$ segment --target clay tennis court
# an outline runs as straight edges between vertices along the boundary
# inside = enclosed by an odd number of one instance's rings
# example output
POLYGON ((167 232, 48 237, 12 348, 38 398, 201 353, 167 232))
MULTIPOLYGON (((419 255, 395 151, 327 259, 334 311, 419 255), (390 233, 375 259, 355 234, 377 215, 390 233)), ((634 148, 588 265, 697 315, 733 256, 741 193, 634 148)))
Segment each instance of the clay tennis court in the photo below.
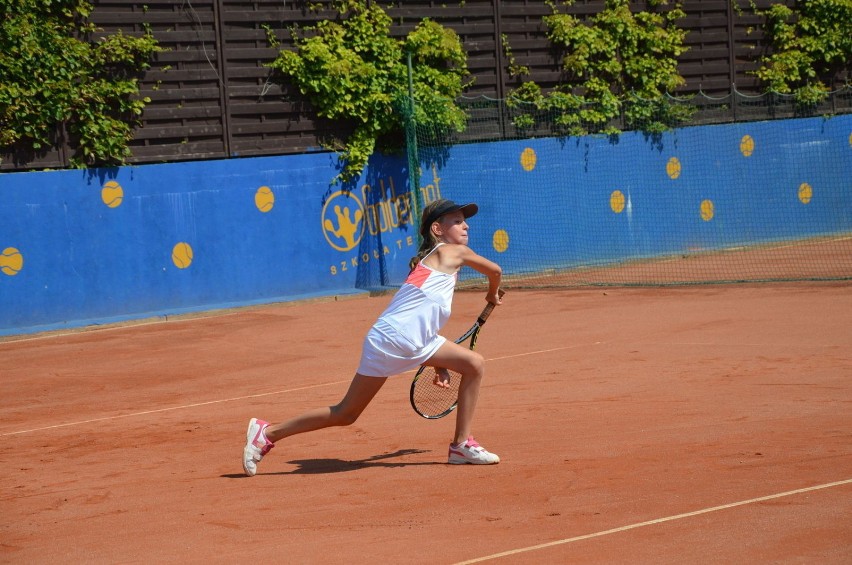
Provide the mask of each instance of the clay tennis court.
MULTIPOLYGON (((240 460, 247 420, 254 416, 276 421, 340 399, 355 368, 364 334, 391 296, 266 306, 214 315, 0 341, 0 484, 0 561, 8 563, 94 562, 277 563, 683 563, 850 563, 852 553, 852 289, 846 282, 672 288, 511 291, 480 336, 479 349, 489 361, 474 429, 479 440, 503 459, 498 466, 446 466, 453 417, 429 422, 416 416, 407 402, 411 374, 391 379, 354 426, 285 439, 264 459, 255 478, 244 478, 240 460)), ((482 293, 458 292, 446 335, 460 334, 483 307, 482 293)))

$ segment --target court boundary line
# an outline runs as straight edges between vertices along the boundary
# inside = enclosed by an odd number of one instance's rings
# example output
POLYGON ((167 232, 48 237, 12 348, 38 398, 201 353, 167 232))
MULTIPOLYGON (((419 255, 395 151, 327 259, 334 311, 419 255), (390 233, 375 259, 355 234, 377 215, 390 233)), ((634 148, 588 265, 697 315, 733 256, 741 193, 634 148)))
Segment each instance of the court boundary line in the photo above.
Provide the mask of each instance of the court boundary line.
POLYGON ((852 484, 852 478, 823 484, 740 501, 647 521, 593 533, 502 552, 456 563, 455 565, 469 565, 553 547, 627 531, 639 528, 687 518, 751 504, 772 500, 780 498, 844 485, 852 484))
POLYGON ((305 390, 349 382, 350 379, 340 381, 336 381, 295 388, 230 398, 214 400, 177 406, 149 410, 124 414, 94 418, 86 420, 70 422, 37 428, 0 433, 0 437, 4 437, 79 425, 160 413, 216 404, 250 399, 305 390))
MULTIPOLYGON (((69 422, 36 428, 0 433, 0 437, 5 437, 80 425, 174 411, 210 405, 245 400, 295 392, 351 382, 351 378, 294 388, 216 400, 201 402, 116 415, 95 418, 79 421, 69 422)), ((489 358, 489 362, 546 353, 601 344, 601 341, 590 344, 573 345, 530 352, 526 352, 513 355, 489 358)), ((415 373, 416 369, 402 373, 398 376, 415 373)))

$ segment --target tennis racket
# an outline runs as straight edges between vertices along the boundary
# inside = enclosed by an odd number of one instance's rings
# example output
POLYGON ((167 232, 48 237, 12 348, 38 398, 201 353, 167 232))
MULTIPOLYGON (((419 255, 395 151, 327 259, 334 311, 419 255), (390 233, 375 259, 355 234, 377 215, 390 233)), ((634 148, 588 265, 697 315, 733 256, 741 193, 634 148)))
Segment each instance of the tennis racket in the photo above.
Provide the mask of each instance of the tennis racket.
MULTIPOLYGON (((449 414, 457 407, 459 387, 462 377, 459 373, 447 370, 450 376, 449 387, 443 387, 435 384, 437 369, 423 364, 414 376, 410 391, 410 402, 415 412, 426 419, 439 419, 449 414)), ((481 329, 494 309, 495 305, 488 303, 472 327, 454 342, 461 345, 469 340, 469 346, 471 350, 475 349, 479 333, 481 329)), ((501 288, 497 293, 501 298, 505 293, 501 288)))

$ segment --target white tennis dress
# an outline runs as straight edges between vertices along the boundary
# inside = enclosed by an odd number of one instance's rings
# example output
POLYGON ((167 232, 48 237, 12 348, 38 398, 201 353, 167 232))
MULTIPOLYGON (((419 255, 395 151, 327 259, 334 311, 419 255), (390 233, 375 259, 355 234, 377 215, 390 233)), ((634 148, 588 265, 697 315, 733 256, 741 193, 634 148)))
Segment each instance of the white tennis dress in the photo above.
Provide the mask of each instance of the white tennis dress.
MULTIPOLYGON (((437 334, 450 317, 452 301, 458 274, 449 274, 431 269, 421 260, 407 278, 386 309, 369 331, 364 341, 358 373, 365 376, 387 377, 414 369, 430 358, 447 339, 437 334)), ((433 253, 439 244, 424 259, 433 253)))

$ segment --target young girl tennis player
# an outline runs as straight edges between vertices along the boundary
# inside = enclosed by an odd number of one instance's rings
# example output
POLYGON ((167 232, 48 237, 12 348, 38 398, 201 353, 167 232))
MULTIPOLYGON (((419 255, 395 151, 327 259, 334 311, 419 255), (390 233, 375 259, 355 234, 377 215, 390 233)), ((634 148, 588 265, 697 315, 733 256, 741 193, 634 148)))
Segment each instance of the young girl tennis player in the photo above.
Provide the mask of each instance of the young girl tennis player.
POLYGON ((411 262, 411 272, 386 309, 372 327, 365 338, 359 367, 344 398, 336 405, 313 410, 279 424, 273 424, 254 418, 249 422, 242 464, 247 475, 254 476, 261 459, 279 440, 297 434, 334 426, 345 426, 354 423, 382 386, 388 377, 414 369, 422 364, 455 371, 462 375, 459 391, 455 436, 449 447, 448 462, 452 464, 493 464, 499 462, 499 457, 480 446, 471 435, 471 427, 484 369, 484 359, 480 354, 446 339, 437 334, 450 316, 457 275, 462 266, 469 266, 488 278, 487 301, 496 305, 502 304, 498 293, 502 272, 499 265, 477 254, 468 247, 468 226, 466 219, 477 214, 477 204, 458 205, 448 200, 438 200, 428 205, 423 212, 421 224, 422 245, 411 262))

